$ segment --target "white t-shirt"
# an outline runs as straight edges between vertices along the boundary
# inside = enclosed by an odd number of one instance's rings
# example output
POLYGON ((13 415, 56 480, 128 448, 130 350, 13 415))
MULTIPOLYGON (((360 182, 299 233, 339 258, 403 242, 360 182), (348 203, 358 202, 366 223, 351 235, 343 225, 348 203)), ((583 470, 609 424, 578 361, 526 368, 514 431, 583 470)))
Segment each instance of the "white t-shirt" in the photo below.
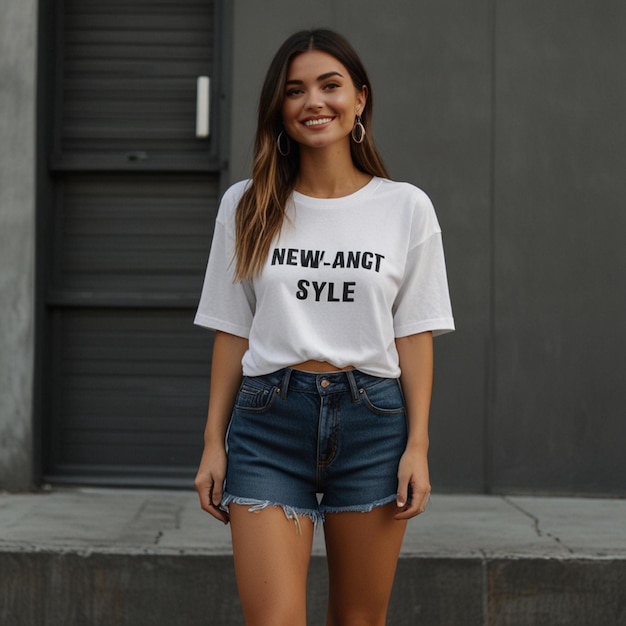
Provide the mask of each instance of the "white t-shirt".
POLYGON ((374 177, 367 185, 349 196, 330 199, 319 199, 293 192, 286 208, 287 216, 279 236, 272 244, 264 269, 252 280, 233 283, 234 263, 235 211, 248 181, 239 182, 227 190, 219 208, 211 251, 195 323, 249 339, 249 348, 243 358, 243 373, 247 376, 262 375, 310 360, 326 361, 340 368, 351 366, 365 373, 381 377, 398 378, 400 374, 395 338, 428 331, 438 334, 454 330, 440 229, 432 204, 424 192, 412 185, 374 177))

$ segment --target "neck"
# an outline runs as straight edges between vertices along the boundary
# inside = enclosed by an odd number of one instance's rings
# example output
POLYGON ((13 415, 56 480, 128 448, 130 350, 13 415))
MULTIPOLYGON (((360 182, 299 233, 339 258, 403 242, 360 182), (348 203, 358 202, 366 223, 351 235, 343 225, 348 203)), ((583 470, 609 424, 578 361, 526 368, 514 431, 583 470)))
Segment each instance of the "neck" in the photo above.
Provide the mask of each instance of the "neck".
POLYGON ((348 145, 347 150, 327 149, 301 149, 300 158, 300 168, 295 188, 299 192, 310 196, 322 198, 334 198, 349 195, 361 188, 371 179, 370 175, 360 171, 353 164, 348 145))

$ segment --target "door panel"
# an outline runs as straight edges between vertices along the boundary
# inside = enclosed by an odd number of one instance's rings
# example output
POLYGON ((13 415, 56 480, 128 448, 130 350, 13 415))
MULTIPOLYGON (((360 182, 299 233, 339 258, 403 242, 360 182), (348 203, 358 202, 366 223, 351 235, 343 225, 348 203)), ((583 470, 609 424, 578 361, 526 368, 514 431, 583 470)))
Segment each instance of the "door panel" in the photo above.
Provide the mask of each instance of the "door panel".
POLYGON ((122 300, 141 304, 157 301, 163 304, 193 306, 196 301, 212 233, 217 207, 217 179, 213 176, 133 174, 128 176, 98 175, 67 175, 59 185, 58 238, 53 298, 76 302, 95 299, 114 306, 122 300))
POLYGON ((89 471, 102 474, 107 466, 126 466, 128 481, 145 472, 150 465, 153 473, 159 469, 167 484, 168 468, 189 468, 197 463, 205 413, 210 365, 210 334, 194 326, 188 310, 80 309, 65 310, 57 317, 55 329, 62 347, 55 359, 59 382, 53 397, 58 409, 55 429, 58 439, 53 458, 56 469, 67 475, 89 471))
MULTIPOLYGON (((93 484, 190 485, 201 450, 209 383, 212 333, 193 327, 194 310, 198 300, 217 209, 220 155, 217 134, 196 138, 196 77, 210 75, 213 94, 219 93, 219 66, 217 58, 218 3, 196 0, 66 0, 57 4, 55 106, 50 116, 49 162, 53 193, 45 217, 48 254, 45 273, 45 394, 50 400, 44 408, 44 478, 49 481, 93 484)), ((218 106, 210 108, 216 121, 218 106)))
POLYGON ((213 76, 215 72, 215 2, 185 0, 181 2, 126 0, 64 0, 62 47, 62 77, 57 86, 62 104, 56 138, 56 155, 74 165, 78 154, 88 161, 108 157, 111 165, 130 162, 184 158, 201 163, 216 154, 212 139, 198 141, 195 136, 196 110, 196 78, 202 75, 213 76))

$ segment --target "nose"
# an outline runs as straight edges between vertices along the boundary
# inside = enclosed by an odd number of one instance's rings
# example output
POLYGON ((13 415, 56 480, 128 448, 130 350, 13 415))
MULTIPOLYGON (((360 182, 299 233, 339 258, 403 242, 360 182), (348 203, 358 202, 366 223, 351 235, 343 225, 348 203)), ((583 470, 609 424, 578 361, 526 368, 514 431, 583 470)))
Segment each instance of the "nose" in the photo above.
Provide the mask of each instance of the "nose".
POLYGON ((323 105, 322 99, 320 94, 317 90, 313 90, 309 92, 306 104, 306 108, 311 110, 316 109, 322 109, 323 105))

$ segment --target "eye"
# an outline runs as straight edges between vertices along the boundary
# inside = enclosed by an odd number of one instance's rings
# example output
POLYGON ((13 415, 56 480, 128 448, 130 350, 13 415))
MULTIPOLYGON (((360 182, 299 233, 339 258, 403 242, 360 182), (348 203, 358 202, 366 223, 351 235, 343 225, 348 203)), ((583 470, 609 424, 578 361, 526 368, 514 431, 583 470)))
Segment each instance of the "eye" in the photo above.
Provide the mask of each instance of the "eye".
POLYGON ((329 83, 324 86, 325 91, 326 90, 330 90, 328 91, 334 90, 341 87, 339 86, 342 86, 337 83, 329 83))
POLYGON ((289 97, 300 95, 304 91, 300 88, 295 87, 293 88, 288 88, 285 94, 288 98, 289 97))

